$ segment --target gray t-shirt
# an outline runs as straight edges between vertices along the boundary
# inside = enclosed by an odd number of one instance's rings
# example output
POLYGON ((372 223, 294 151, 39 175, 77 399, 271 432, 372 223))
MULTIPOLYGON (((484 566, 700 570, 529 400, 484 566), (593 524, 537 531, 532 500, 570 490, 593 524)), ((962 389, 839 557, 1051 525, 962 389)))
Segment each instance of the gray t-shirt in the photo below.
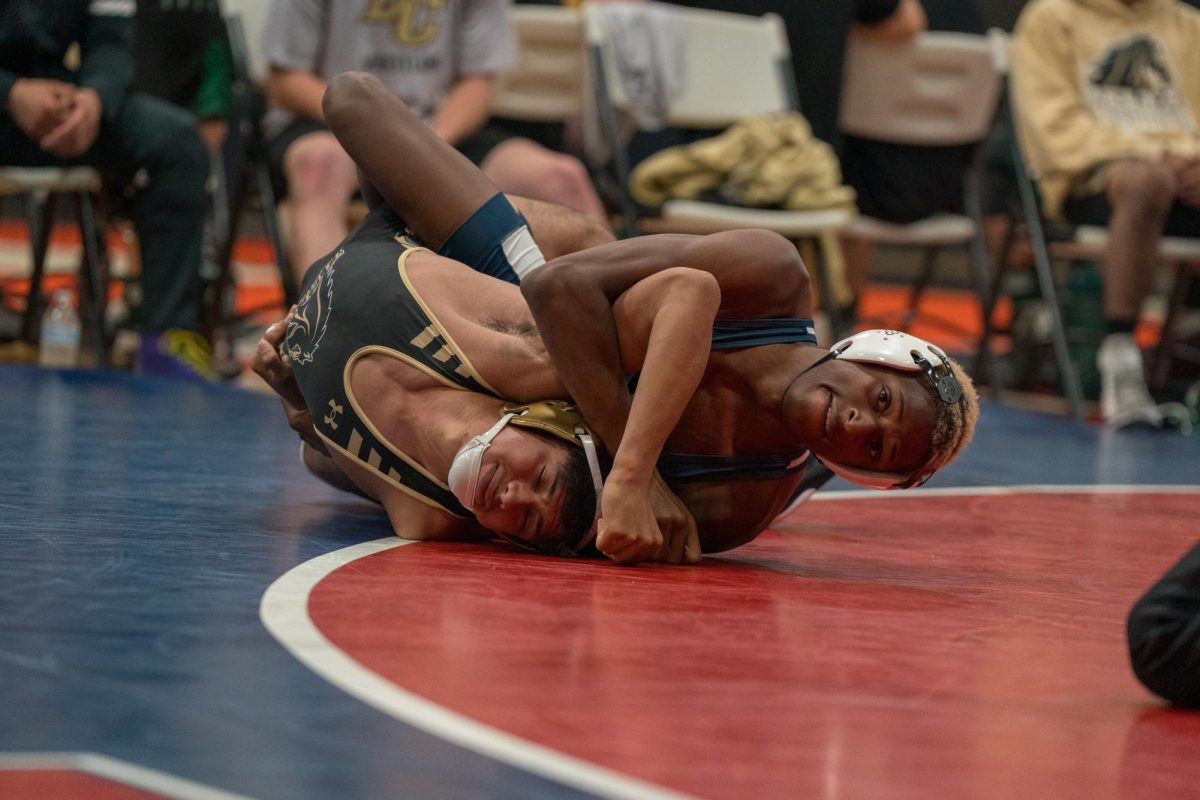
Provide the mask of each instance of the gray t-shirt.
MULTIPOLYGON (((515 62, 516 40, 507 0, 271 0, 261 40, 265 59, 270 66, 313 73, 327 80, 345 71, 362 70, 373 74, 424 119, 429 120, 447 92, 462 75, 499 72, 515 62)), ((271 128, 284 121, 275 113, 271 128)))

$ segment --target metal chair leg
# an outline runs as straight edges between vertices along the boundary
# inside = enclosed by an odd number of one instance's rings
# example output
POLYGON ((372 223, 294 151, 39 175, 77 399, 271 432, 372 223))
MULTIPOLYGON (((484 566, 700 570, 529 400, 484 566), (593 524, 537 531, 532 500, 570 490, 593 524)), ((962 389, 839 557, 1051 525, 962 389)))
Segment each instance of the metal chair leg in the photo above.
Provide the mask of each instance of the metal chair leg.
POLYGON ((1162 326, 1158 346, 1150 368, 1151 375, 1150 384, 1152 389, 1159 390, 1165 387, 1169 377, 1171 354, 1175 344, 1174 328, 1183 308, 1191 286, 1197 280, 1194 270, 1198 267, 1193 264, 1176 264, 1177 274, 1168 301, 1167 311, 1162 326))
POLYGON ((256 160, 255 172, 260 196, 262 201, 265 225, 274 253, 284 293, 285 308, 289 308, 298 301, 298 288, 286 250, 280 226, 277 207, 268 167, 265 160, 256 160))
POLYGON ((922 250, 922 264, 921 269, 911 288, 908 307, 902 319, 902 328, 907 329, 911 327, 918 314, 920 302, 925 290, 931 281, 937 265, 937 248, 930 247, 922 250))
POLYGON ((1017 184, 1028 233, 1033 251, 1036 271, 1042 296, 1047 306, 1052 328, 1053 346, 1061 380, 1068 398, 1073 416, 1081 422, 1084 418, 1084 406, 1078 373, 1070 359, 1068 344, 1054 280, 1039 209, 1032 182, 1028 175, 1018 175, 1017 184))
POLYGON ((989 279, 990 267, 984 235, 984 224, 981 199, 980 170, 977 157, 964 178, 964 204, 965 210, 974 223, 974 234, 969 244, 969 257, 975 290, 979 300, 982 325, 980 342, 975 363, 976 375, 985 377, 989 385, 996 387, 997 383, 993 363, 983 355, 988 344, 995 301, 998 296, 989 279))
POLYGON ((105 316, 107 305, 108 271, 103 228, 98 222, 93 196, 88 192, 78 192, 77 196, 77 209, 83 241, 83 256, 79 280, 85 290, 80 297, 80 309, 84 308, 83 295, 87 295, 91 309, 86 315, 97 364, 102 368, 108 366, 108 340, 105 323, 105 316))
POLYGON ((31 281, 27 301, 26 309, 21 328, 21 338, 28 343, 33 344, 37 342, 44 302, 42 283, 52 227, 57 205, 57 195, 40 189, 29 194, 26 201, 26 216, 31 245, 32 263, 31 281))

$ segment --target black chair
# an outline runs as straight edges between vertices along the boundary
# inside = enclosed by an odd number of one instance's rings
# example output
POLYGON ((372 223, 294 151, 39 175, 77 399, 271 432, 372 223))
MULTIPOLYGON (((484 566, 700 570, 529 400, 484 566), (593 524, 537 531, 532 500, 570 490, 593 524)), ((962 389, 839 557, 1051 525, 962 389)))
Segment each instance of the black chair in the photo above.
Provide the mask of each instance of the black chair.
POLYGON ((235 14, 224 17, 230 47, 233 103, 228 136, 224 148, 223 196, 227 198, 227 206, 215 215, 216 260, 220 270, 211 288, 206 310, 206 327, 210 335, 233 321, 233 294, 232 253, 244 214, 250 209, 252 200, 256 200, 261 209, 263 223, 277 268, 287 309, 296 302, 298 294, 283 239, 262 121, 266 108, 265 94, 252 75, 244 28, 240 16, 235 14))
POLYGON ((101 200, 102 180, 100 173, 92 167, 0 167, 0 195, 21 196, 24 202, 31 248, 31 283, 21 327, 20 338, 31 345, 37 343, 45 299, 41 288, 50 238, 60 199, 64 198, 73 205, 82 243, 82 261, 78 274, 78 289, 80 317, 91 343, 97 366, 108 366, 108 337, 105 329, 108 277, 107 251, 99 208, 101 200))

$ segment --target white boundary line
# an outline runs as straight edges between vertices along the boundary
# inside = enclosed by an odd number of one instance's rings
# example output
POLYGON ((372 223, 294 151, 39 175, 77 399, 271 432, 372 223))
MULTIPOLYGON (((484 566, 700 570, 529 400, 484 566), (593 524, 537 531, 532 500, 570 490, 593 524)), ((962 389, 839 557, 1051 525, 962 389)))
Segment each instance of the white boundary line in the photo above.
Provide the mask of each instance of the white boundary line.
POLYGON ((1013 494, 1089 494, 1112 493, 1145 494, 1161 493, 1166 494, 1200 494, 1200 485, 1126 485, 1118 484, 1096 485, 1056 485, 1034 484, 1030 485, 924 488, 914 491, 878 491, 858 490, 818 491, 810 500, 832 500, 911 499, 924 497, 967 496, 975 495, 986 496, 1013 494))
POLYGON ((72 770, 108 779, 118 783, 180 800, 249 800, 244 796, 223 791, 159 771, 96 753, 85 752, 0 752, 0 771, 11 770, 72 770))
MULTIPOLYGON (((338 550, 298 565, 275 581, 266 591, 260 605, 260 617, 267 630, 302 663, 349 694, 402 721, 462 747, 551 780, 604 797, 655 800, 677 800, 687 796, 544 747, 459 714, 405 690, 360 665, 330 642, 313 624, 307 610, 308 597, 317 583, 334 570, 359 558, 412 543, 392 536, 338 550)), ((914 492, 879 492, 849 491, 817 492, 814 500, 854 500, 946 496, 1071 493, 1200 493, 1200 486, 1070 485, 1059 486, 1023 485, 924 489, 914 492)))
POLYGON ((637 800, 681 800, 688 796, 541 746, 459 714, 403 689, 359 664, 330 642, 314 625, 306 609, 310 592, 320 580, 338 568, 357 559, 411 543, 393 536, 341 549, 300 564, 276 580, 265 592, 260 605, 260 619, 273 636, 302 663, 352 696, 396 718, 454 744, 550 780, 607 798, 633 798, 637 800))

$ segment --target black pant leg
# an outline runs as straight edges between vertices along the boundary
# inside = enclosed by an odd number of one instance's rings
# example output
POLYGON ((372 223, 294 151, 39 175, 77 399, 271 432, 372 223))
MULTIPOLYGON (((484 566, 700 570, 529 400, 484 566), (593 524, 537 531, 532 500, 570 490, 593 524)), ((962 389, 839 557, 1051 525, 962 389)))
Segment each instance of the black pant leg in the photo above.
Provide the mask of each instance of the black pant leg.
POLYGON ((1132 667, 1139 680, 1152 691, 1179 706, 1200 708, 1200 544, 1197 544, 1136 603, 1129 616, 1127 629, 1132 667))
POLYGON ((151 332, 175 327, 193 329, 199 324, 202 292, 201 268, 203 227, 207 207, 206 184, 211 167, 208 152, 196 130, 194 119, 186 111, 147 95, 134 94, 125 99, 112 126, 106 129, 99 147, 102 159, 129 176, 145 169, 146 183, 136 182, 131 204, 132 217, 141 248, 144 327, 151 332))

